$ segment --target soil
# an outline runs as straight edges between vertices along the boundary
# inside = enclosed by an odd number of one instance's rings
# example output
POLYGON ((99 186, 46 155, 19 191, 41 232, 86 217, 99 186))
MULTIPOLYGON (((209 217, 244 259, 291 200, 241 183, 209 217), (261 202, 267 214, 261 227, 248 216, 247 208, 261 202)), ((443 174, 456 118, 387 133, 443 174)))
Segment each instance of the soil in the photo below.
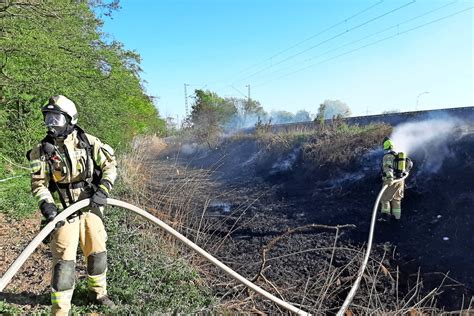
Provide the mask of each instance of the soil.
MULTIPOLYGON (((260 274, 263 248, 275 242, 266 255, 267 260, 264 271, 258 278, 257 283, 273 293, 278 291, 282 297, 318 314, 334 314, 344 299, 357 271, 367 239, 372 206, 381 186, 379 172, 380 151, 367 153, 353 166, 329 173, 323 168, 315 171, 302 159, 300 150, 296 147, 276 156, 267 156, 255 142, 248 140, 225 143, 216 150, 200 150, 168 161, 178 161, 188 168, 214 169, 213 176, 220 198, 212 201, 204 214, 210 224, 208 234, 215 245, 203 245, 235 270, 250 279, 260 274), (313 225, 355 225, 337 230, 313 225), (286 234, 294 228, 294 233, 286 234)), ((474 264, 474 236, 472 232, 473 212, 474 134, 450 143, 453 156, 445 161, 437 173, 429 174, 420 169, 426 156, 413 157, 416 165, 408 181, 402 208, 402 218, 399 222, 377 223, 375 241, 365 285, 354 301, 367 304, 368 289, 377 294, 377 303, 368 303, 383 312, 401 308, 393 291, 394 278, 398 279, 400 302, 404 296, 406 302, 413 293, 413 288, 418 289, 420 298, 438 287, 436 299, 430 301, 439 310, 458 310, 470 307, 474 291, 474 277, 472 271, 474 264)), ((46 245, 41 245, 0 297, 8 302, 23 305, 26 310, 48 302, 51 255, 46 245)), ((38 211, 33 218, 17 220, 0 215, 0 275, 4 272, 39 231, 40 215, 38 211)), ((242 288, 222 284, 213 287, 219 297, 242 298, 242 288)), ((256 296, 250 296, 250 303, 259 311, 282 312, 256 296)))
MULTIPOLYGON (((0 300, 4 299, 8 302, 24 306, 25 311, 39 304, 43 304, 49 300, 46 293, 48 293, 50 281, 49 267, 51 260, 51 256, 47 246, 42 243, 20 270, 16 276, 14 281, 7 285, 5 293, 0 293, 0 300)), ((29 218, 19 220, 7 217, 3 214, 0 214, 0 276, 4 273, 34 237, 39 233, 39 229, 41 218, 40 212, 29 218)))
MULTIPOLYGON (((231 241, 224 244, 225 251, 217 252, 218 256, 225 259, 241 273, 250 278, 258 273, 262 247, 288 230, 311 224, 337 225, 352 224, 357 228, 341 230, 338 246, 359 249, 367 242, 372 206, 381 187, 380 172, 381 151, 368 152, 351 166, 331 172, 310 169, 297 148, 272 156, 262 151, 254 141, 240 140, 221 144, 218 149, 197 151, 188 156, 181 155, 182 163, 195 168, 216 168, 215 178, 221 185, 221 191, 231 191, 235 194, 208 210, 208 214, 235 212, 234 220, 217 219, 221 238, 232 228, 231 241)), ((431 305, 439 310, 456 311, 472 307, 474 290, 474 236, 472 232, 474 195, 472 181, 474 173, 474 134, 469 134, 460 139, 452 139, 449 145, 450 155, 435 173, 427 171, 426 164, 427 157, 419 153, 413 156, 415 166, 407 181, 401 221, 393 220, 387 223, 377 223, 374 241, 373 259, 382 261, 392 275, 396 276, 398 270, 398 296, 410 295, 417 283, 420 288, 420 298, 437 288, 437 294, 431 305)), ((300 300, 307 292, 302 291, 307 281, 314 277, 314 271, 322 271, 320 265, 329 262, 330 256, 316 252, 298 256, 291 256, 280 262, 274 262, 264 275, 294 300, 300 300), (299 294, 292 297, 289 288, 299 294)), ((334 240, 334 233, 323 232, 319 229, 310 229, 292 235, 279 242, 270 256, 279 257, 306 249, 331 247, 334 240)), ((342 285, 321 311, 332 314, 347 292, 342 285)), ((355 256, 349 252, 338 253, 336 266, 343 266, 355 256)), ((308 306, 314 311, 317 302, 310 302, 308 306)), ((347 270, 357 270, 357 264, 347 270)), ((380 287, 387 280, 381 280, 380 287)))
MULTIPOLYGON (((46 305, 50 305, 50 294, 51 268, 52 256, 47 243, 42 243, 29 258, 0 295, 0 301, 4 300, 9 303, 20 306, 23 313, 36 313, 46 305)), ((34 238, 39 233, 42 216, 39 211, 28 218, 18 219, 6 216, 0 213, 0 275, 3 275, 20 254, 34 238)), ((82 278, 86 275, 84 263, 78 258, 77 270, 79 270, 79 277, 82 278)))

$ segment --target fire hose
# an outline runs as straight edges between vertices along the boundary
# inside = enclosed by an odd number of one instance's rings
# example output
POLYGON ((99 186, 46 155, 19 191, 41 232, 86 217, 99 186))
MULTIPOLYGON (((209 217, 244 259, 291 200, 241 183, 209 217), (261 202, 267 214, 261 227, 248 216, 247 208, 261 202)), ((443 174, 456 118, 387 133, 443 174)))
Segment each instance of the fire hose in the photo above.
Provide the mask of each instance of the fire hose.
MULTIPOLYGON (((133 205, 119 200, 108 198, 107 203, 108 205, 120 207, 134 212, 157 225, 168 233, 177 238, 186 245, 198 253, 233 278, 237 280, 246 286, 289 311, 299 315, 310 315, 310 314, 282 300, 251 282, 221 262, 194 243, 165 223, 149 213, 133 205)), ((5 273, 0 280, 0 292, 3 290, 24 263, 45 238, 55 229, 56 223, 67 219, 69 216, 90 204, 90 199, 84 199, 74 204, 67 208, 55 217, 54 220, 47 224, 22 252, 5 273)))
MULTIPOLYGON (((359 269, 356 281, 354 283, 343 304, 339 310, 336 316, 343 316, 351 303, 358 289, 361 280, 367 265, 370 255, 372 246, 373 238, 375 227, 378 206, 381 198, 383 194, 388 187, 388 185, 384 185, 380 191, 378 195, 375 203, 373 209, 370 228, 368 241, 367 248, 363 262, 359 269)), ((401 182, 409 175, 407 174, 401 178, 393 181, 394 183, 401 182)))

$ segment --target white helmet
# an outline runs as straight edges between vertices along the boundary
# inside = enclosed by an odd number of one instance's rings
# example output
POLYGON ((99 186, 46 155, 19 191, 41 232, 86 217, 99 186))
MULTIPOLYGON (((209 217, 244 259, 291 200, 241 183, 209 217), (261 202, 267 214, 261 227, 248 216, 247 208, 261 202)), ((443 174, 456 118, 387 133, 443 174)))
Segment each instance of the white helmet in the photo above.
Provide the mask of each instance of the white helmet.
POLYGON ((55 95, 57 96, 52 96, 49 100, 48 104, 43 107, 42 110, 43 114, 46 114, 46 112, 57 112, 62 113, 66 115, 70 118, 70 122, 73 126, 77 123, 78 119, 78 115, 76 107, 73 101, 62 95, 55 95))

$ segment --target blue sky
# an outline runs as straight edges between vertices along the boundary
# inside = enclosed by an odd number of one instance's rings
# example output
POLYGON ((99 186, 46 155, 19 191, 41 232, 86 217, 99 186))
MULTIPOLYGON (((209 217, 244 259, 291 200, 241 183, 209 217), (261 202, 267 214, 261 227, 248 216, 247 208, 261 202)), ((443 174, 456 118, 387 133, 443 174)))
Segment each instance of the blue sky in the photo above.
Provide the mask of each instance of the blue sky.
MULTIPOLYGON (((226 97, 247 97, 249 84, 251 97, 259 101, 267 111, 282 110, 293 112, 304 109, 315 114, 319 104, 328 99, 340 99, 351 108, 353 115, 377 114, 387 110, 408 111, 449 107, 474 106, 473 1, 462 0, 250 0, 121 0, 122 9, 105 21, 104 30, 112 38, 124 43, 126 48, 138 52, 142 58, 143 77, 146 81, 147 94, 159 97, 157 105, 161 115, 183 118, 185 112, 184 83, 188 84, 188 96, 192 95, 194 89, 208 89, 226 97)), ((188 98, 189 107, 193 101, 188 98)))

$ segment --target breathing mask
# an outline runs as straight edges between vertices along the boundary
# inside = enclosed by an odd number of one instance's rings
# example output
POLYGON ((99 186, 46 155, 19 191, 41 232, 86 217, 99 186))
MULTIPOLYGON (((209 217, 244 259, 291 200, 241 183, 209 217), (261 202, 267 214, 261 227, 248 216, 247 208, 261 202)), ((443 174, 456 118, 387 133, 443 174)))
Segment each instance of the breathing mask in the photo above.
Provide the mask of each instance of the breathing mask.
POLYGON ((51 136, 56 138, 57 137, 63 137, 67 136, 68 132, 68 121, 65 115, 61 113, 57 112, 45 112, 44 119, 45 124, 47 128, 47 133, 51 136))

